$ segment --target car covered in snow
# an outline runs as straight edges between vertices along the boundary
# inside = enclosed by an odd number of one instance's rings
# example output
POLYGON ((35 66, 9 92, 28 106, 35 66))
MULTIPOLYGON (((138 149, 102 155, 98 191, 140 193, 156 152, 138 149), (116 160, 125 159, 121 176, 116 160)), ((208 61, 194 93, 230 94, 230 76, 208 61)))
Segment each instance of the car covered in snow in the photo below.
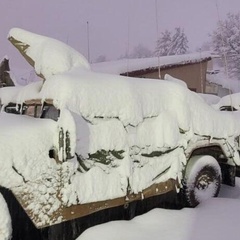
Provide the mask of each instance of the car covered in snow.
POLYGON ((239 145, 240 125, 237 117, 228 112, 222 112, 214 109, 195 93, 175 82, 149 79, 140 79, 93 72, 83 56, 68 46, 58 41, 19 29, 12 29, 9 34, 9 40, 14 44, 43 80, 20 87, 6 87, 0 89, 1 109, 0 117, 1 167, 0 181, 1 191, 7 203, 13 222, 13 239, 75 239, 83 230, 95 224, 117 219, 130 219, 155 207, 172 204, 176 206, 195 206, 209 197, 217 196, 222 183, 234 186, 235 182, 236 170, 240 164, 239 145))
POLYGON ((235 94, 230 94, 223 97, 215 104, 213 104, 213 106, 215 109, 219 109, 221 111, 239 111, 240 109, 240 93, 233 93, 235 94))

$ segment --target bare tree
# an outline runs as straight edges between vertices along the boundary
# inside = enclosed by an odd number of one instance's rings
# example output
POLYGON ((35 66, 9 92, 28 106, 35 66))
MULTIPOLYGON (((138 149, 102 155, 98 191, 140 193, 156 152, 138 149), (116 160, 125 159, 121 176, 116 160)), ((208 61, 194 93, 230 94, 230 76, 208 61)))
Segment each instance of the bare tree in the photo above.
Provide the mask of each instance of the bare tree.
POLYGON ((95 63, 106 62, 107 60, 106 56, 105 55, 101 55, 97 57, 95 61, 95 63))
POLYGON ((161 33, 161 37, 157 40, 157 45, 155 51, 155 55, 158 56, 166 56, 170 54, 169 49, 170 45, 172 41, 172 39, 171 32, 167 30, 165 30, 165 31, 161 33))
POLYGON ((146 47, 140 44, 135 47, 134 48, 131 54, 130 53, 130 58, 147 58, 152 56, 153 55, 151 51, 146 47))

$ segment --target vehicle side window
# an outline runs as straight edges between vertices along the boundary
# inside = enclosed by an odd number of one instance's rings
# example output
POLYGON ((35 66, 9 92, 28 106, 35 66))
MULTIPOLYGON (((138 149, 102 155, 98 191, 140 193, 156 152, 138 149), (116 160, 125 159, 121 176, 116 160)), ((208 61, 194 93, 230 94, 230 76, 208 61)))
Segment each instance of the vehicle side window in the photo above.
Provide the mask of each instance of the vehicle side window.
POLYGON ((41 114, 40 118, 45 118, 52 119, 56 121, 58 120, 59 114, 59 110, 54 107, 55 106, 49 105, 45 105, 42 110, 42 114, 41 114))
POLYGON ((23 112, 23 115, 27 115, 33 117, 35 117, 35 106, 33 105, 29 105, 31 106, 26 107, 23 112))
POLYGON ((20 107, 16 104, 10 104, 12 103, 8 104, 5 108, 4 106, 4 111, 7 113, 17 114, 21 114, 20 107))

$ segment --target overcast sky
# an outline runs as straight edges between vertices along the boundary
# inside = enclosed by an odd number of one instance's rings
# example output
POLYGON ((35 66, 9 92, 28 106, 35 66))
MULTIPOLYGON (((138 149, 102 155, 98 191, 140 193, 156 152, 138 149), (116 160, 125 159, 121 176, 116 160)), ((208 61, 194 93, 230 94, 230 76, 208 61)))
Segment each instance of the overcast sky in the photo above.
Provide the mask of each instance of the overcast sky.
MULTIPOLYGON (((152 51, 155 47, 157 36, 156 11, 156 0, 0 0, 0 17, 1 21, 0 36, 0 59, 7 55, 10 59, 10 65, 16 67, 21 67, 23 60, 15 49, 7 40, 9 30, 13 27, 19 27, 40 34, 55 38, 69 44, 87 57, 87 22, 89 22, 90 57, 93 62, 100 55, 105 55, 108 60, 116 59, 127 52, 128 46, 130 51, 139 44, 146 46, 152 51)), ((189 40, 190 50, 194 50, 204 42, 208 40, 208 34, 216 27, 216 23, 218 19, 216 3, 218 3, 220 19, 224 19, 227 12, 236 12, 240 11, 240 0, 157 0, 158 11, 158 21, 159 33, 167 29, 170 31, 179 26, 184 28, 189 40)))

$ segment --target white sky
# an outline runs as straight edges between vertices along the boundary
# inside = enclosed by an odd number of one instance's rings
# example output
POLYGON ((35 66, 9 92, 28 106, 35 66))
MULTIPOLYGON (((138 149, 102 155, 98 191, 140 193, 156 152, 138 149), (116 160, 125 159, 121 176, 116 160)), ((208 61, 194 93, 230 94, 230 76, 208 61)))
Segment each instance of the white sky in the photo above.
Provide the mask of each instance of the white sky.
MULTIPOLYGON (((55 38, 67 43, 87 57, 87 21, 89 22, 90 34, 90 59, 94 60, 100 55, 106 55, 108 60, 116 59, 121 55, 127 52, 128 46, 130 51, 140 43, 153 50, 155 46, 157 36, 155 0, 43 0, 39 1, 27 0, 0 0, 0 7, 1 24, 0 39, 0 58, 9 55, 11 65, 18 66, 23 66, 22 59, 11 44, 7 40, 8 31, 13 27, 19 27, 40 34, 55 38)), ((240 8, 240 0, 157 0, 158 4, 158 17, 159 33, 167 29, 172 30, 179 25, 184 28, 189 40, 189 44, 192 50, 200 46, 203 42, 208 40, 208 35, 215 28, 217 19, 217 13, 216 2, 218 2, 221 20, 225 17, 227 12, 237 12, 240 8)))

